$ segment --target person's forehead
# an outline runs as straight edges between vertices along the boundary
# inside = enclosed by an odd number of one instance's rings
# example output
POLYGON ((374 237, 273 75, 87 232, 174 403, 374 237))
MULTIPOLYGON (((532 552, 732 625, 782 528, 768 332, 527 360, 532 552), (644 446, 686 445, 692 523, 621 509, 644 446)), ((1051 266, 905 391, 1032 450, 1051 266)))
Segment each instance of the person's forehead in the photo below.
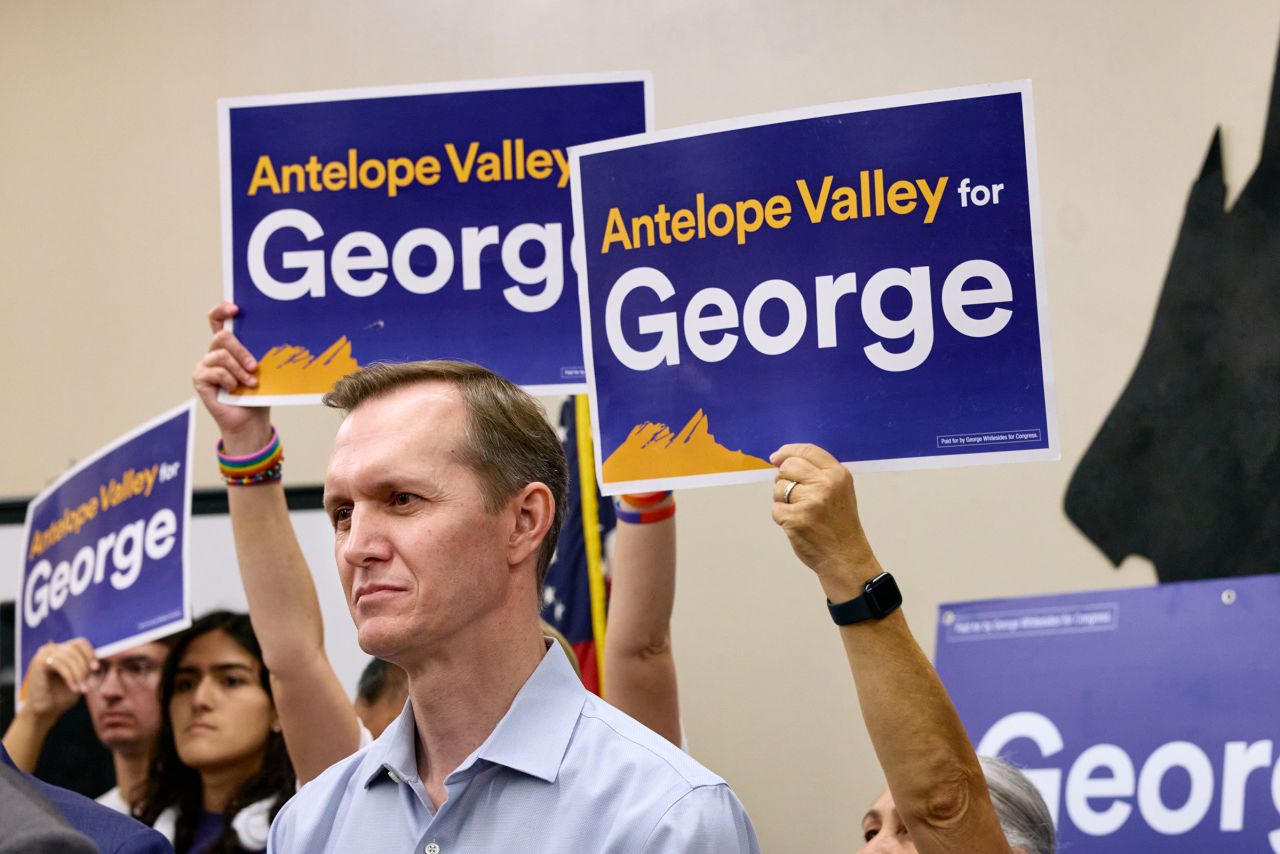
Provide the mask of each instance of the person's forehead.
POLYGON ((461 392, 454 384, 442 381, 430 380, 408 384, 369 398, 347 414, 339 430, 339 435, 381 427, 418 427, 429 421, 457 422, 454 426, 461 427, 466 408, 461 392))
POLYGON ((158 642, 152 642, 130 648, 106 657, 102 660, 115 663, 143 658, 157 662, 163 662, 169 649, 162 643, 158 642))
POLYGON ((434 456, 438 459, 456 460, 458 449, 464 439, 467 420, 466 406, 458 389, 451 384, 437 381, 425 381, 405 386, 367 400, 348 414, 339 428, 329 460, 326 481, 349 475, 356 471, 371 471, 386 465, 398 466, 411 460, 434 456))
POLYGON ((235 665, 253 667, 257 662, 253 655, 230 636, 220 630, 216 630, 203 634, 191 641, 183 653, 179 664, 180 668, 200 667, 209 668, 226 665, 235 665))
POLYGON ((888 789, 885 789, 870 808, 870 812, 876 812, 882 820, 886 819, 890 814, 896 814, 896 807, 892 795, 888 789))

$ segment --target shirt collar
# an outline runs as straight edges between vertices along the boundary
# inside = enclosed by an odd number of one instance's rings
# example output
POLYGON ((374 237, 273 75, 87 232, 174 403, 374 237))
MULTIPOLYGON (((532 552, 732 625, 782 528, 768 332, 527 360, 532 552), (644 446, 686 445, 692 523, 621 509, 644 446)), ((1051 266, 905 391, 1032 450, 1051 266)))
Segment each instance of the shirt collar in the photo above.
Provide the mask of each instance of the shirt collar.
MULTIPOLYGON (((516 696, 510 708, 486 741, 475 752, 474 757, 511 768, 550 782, 555 781, 586 698, 586 691, 560 645, 550 641, 550 646, 539 665, 516 696)), ((464 761, 462 769, 471 763, 464 761)))
MULTIPOLYGON (((550 782, 555 781, 586 698, 586 691, 559 644, 553 641, 538 666, 518 692, 509 709, 489 736, 454 773, 464 773, 480 760, 507 767, 550 782)), ((417 780, 416 729, 411 703, 407 703, 400 715, 371 746, 361 775, 366 788, 390 772, 405 781, 417 780)))
POLYGON ((361 776, 366 789, 378 780, 387 777, 389 773, 397 776, 400 780, 417 780, 416 739, 415 724, 411 702, 407 701, 401 713, 371 745, 364 761, 361 776))

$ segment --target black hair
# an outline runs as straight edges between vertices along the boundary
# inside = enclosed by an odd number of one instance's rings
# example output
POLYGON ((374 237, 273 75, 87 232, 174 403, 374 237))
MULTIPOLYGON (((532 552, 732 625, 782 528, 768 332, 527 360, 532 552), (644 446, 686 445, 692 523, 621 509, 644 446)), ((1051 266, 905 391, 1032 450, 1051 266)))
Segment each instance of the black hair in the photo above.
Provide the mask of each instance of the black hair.
MULTIPOLYGON (((270 680, 257 639, 247 614, 225 611, 214 611, 203 616, 175 639, 162 669, 161 692, 162 724, 154 757, 142 800, 134 811, 135 817, 151 826, 167 807, 176 807, 177 817, 173 844, 177 854, 188 852, 203 811, 203 787, 199 772, 183 763, 177 752, 169 710, 174 695, 177 672, 181 659, 192 642, 201 636, 217 631, 224 633, 258 661, 262 688, 271 696, 270 680)), ((272 819, 296 789, 296 777, 281 734, 273 731, 268 737, 260 770, 243 783, 228 802, 221 837, 207 850, 209 854, 232 854, 241 850, 236 832, 230 824, 240 810, 260 800, 275 798, 269 815, 272 819)))
POLYGON ((375 704, 391 690, 404 684, 406 678, 402 670, 386 661, 372 657, 360 676, 357 688, 357 698, 369 705, 375 704))

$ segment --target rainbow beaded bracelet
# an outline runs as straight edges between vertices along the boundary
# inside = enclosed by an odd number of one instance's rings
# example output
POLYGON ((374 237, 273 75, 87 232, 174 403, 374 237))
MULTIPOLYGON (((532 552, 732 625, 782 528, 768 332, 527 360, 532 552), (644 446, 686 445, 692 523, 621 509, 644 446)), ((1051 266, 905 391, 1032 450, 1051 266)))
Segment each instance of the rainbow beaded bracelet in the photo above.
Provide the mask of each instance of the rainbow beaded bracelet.
POLYGON ((264 448, 252 454, 241 456, 234 456, 225 453, 225 443, 221 440, 217 443, 216 450, 220 471, 225 484, 239 486, 278 482, 282 477, 283 448, 278 433, 273 425, 270 441, 264 448))

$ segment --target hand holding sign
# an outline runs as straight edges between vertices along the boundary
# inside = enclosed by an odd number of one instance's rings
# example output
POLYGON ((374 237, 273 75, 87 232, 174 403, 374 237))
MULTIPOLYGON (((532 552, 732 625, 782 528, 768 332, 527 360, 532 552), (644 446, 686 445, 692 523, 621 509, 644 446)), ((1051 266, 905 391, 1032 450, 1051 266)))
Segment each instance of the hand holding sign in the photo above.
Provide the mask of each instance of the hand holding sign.
POLYGON ((140 426, 91 455, 63 475, 29 504, 24 532, 23 573, 19 596, 16 674, 20 681, 33 666, 49 667, 46 645, 83 637, 89 646, 77 667, 72 658, 54 655, 69 686, 78 689, 94 652, 102 656, 184 628, 190 623, 186 580, 187 525, 190 511, 190 476, 194 402, 188 402, 140 426))
POLYGON ((219 390, 234 394, 241 387, 257 386, 257 361, 231 330, 225 328, 227 321, 240 311, 234 303, 223 301, 210 310, 208 317, 213 338, 208 351, 197 364, 193 376, 193 385, 202 402, 216 422, 228 452, 233 454, 252 451, 263 447, 271 440, 270 408, 247 408, 218 402, 219 390))
MULTIPOLYGON (((901 612, 891 609, 881 615, 870 609, 856 622, 837 620, 865 724, 890 790, 876 804, 876 813, 898 815, 919 852, 985 851, 1011 854, 984 780, 983 771, 940 680, 916 642, 901 612)), ((784 529, 797 556, 817 574, 829 601, 843 604, 862 595, 866 583, 883 571, 870 547, 860 521, 851 473, 827 451, 813 444, 787 444, 769 457, 778 468, 773 491, 773 520, 784 529)), ((863 822, 869 844, 891 823, 863 822)))
POLYGON ((4 734, 3 745, 10 758, 19 769, 32 774, 39 759, 41 749, 48 735, 62 715, 73 706, 88 690, 92 674, 100 671, 100 664, 90 643, 84 637, 68 641, 45 643, 36 650, 19 693, 21 704, 4 734))
POLYGON ((92 646, 85 638, 77 638, 63 643, 46 643, 38 649, 32 659, 32 664, 24 684, 24 709, 37 717, 55 720, 75 704, 81 695, 86 692, 89 675, 100 667, 92 646))
POLYGON ((866 581, 883 571, 872 551, 860 521, 851 473, 826 450, 811 444, 786 444, 773 453, 769 460, 779 467, 773 490, 773 520, 785 531, 798 558, 816 572, 829 600, 837 602, 844 601, 858 595, 866 581))
MULTIPOLYGON (((344 689, 324 653, 323 620, 312 576, 292 526, 277 463, 274 474, 248 488, 244 481, 230 480, 227 497, 239 571, 257 639, 276 685, 274 699, 285 727, 290 759, 298 777, 303 783, 359 748, 359 722, 344 689)), ((196 365, 192 382, 222 435, 222 450, 236 457, 254 454, 278 439, 270 424, 270 408, 240 406, 219 402, 219 392, 234 393, 255 383, 259 363, 225 323, 240 312, 235 303, 221 302, 208 313, 212 338, 208 352, 196 365)))

